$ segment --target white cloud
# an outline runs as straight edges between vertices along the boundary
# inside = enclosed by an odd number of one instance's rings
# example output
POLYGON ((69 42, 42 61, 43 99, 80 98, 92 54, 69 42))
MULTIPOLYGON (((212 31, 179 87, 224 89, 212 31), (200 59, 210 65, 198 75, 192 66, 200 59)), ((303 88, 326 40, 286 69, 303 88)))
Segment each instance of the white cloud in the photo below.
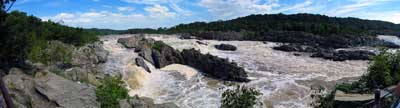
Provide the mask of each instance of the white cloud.
POLYGON ((158 5, 159 4, 148 7, 144 8, 145 11, 148 12, 149 16, 153 18, 168 18, 175 17, 176 15, 176 13, 172 12, 170 12, 168 8, 164 6, 158 5))
POLYGON ((290 6, 284 7, 275 11, 274 13, 277 13, 289 11, 297 11, 302 12, 311 11, 311 9, 316 9, 310 5, 314 4, 313 3, 312 0, 305 0, 305 1, 301 3, 295 4, 292 6, 290 6))
POLYGON ((356 3, 345 5, 346 6, 342 6, 336 9, 330 10, 332 11, 327 13, 330 15, 334 15, 333 16, 349 14, 349 13, 363 9, 364 9, 370 6, 378 5, 384 3, 386 3, 390 1, 394 1, 392 0, 351 0, 356 3))
POLYGON ((219 18, 234 18, 239 16, 243 16, 251 14, 262 14, 271 12, 273 7, 278 7, 279 5, 277 0, 272 0, 268 3, 263 3, 262 4, 260 0, 223 0, 225 1, 217 0, 201 0, 199 4, 200 4, 200 6, 206 7, 211 14, 219 18))
POLYGON ((121 11, 130 12, 134 10, 134 8, 130 7, 117 7, 118 11, 121 11))
POLYGON ((172 9, 172 10, 176 12, 177 15, 180 15, 189 16, 193 14, 193 12, 187 9, 182 8, 180 5, 180 4, 185 1, 182 0, 121 0, 128 3, 140 4, 153 5, 158 5, 167 6, 172 9))
POLYGON ((156 7, 149 8, 149 10, 151 14, 147 15, 131 13, 128 14, 111 12, 107 11, 94 12, 74 13, 61 13, 54 16, 42 17, 43 20, 50 20, 55 22, 59 22, 63 24, 76 27, 93 28, 103 28, 124 29, 141 27, 148 28, 156 28, 162 26, 172 26, 171 17, 175 15, 167 11, 169 10, 159 6, 154 6, 156 7))

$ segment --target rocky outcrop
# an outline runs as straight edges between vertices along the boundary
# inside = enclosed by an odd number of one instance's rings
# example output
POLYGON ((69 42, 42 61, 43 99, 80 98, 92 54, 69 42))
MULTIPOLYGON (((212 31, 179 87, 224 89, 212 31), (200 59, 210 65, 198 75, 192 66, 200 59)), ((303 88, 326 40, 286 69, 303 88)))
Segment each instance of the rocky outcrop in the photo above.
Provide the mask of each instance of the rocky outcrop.
POLYGON ((109 54, 109 52, 102 47, 102 43, 100 42, 95 42, 97 43, 87 45, 82 47, 76 48, 73 53, 72 56, 72 60, 71 64, 74 66, 81 66, 85 65, 96 64, 105 63, 109 54))
POLYGON ((174 49, 170 46, 160 41, 155 41, 152 39, 148 39, 141 37, 129 37, 132 38, 139 38, 137 39, 130 39, 133 40, 138 40, 134 42, 141 43, 134 47, 135 49, 136 47, 135 52, 137 52, 139 56, 143 57, 146 60, 153 64, 157 68, 161 68, 168 65, 176 63, 182 63, 182 58, 180 55, 179 51, 178 51, 174 49))
POLYGON ((282 51, 293 52, 316 52, 320 49, 310 46, 303 45, 293 44, 283 44, 283 45, 275 47, 273 47, 273 49, 282 51))
POLYGON ((375 53, 370 51, 364 50, 337 50, 339 51, 331 50, 322 50, 324 51, 320 51, 315 53, 310 57, 320 57, 325 59, 329 59, 335 61, 355 60, 370 60, 372 56, 376 55, 375 53))
POLYGON ((142 57, 137 57, 139 58, 135 58, 136 65, 141 67, 145 69, 146 71, 150 73, 152 71, 150 69, 146 64, 142 57))
POLYGON ((174 49, 170 46, 166 44, 161 41, 156 41, 153 45, 152 50, 153 48, 152 57, 154 61, 154 64, 156 68, 161 68, 171 64, 178 63, 183 63, 183 58, 181 56, 180 52, 174 49))
POLYGON ((26 75, 23 71, 19 69, 13 68, 10 72, 10 74, 4 77, 5 83, 9 89, 11 95, 15 104, 16 104, 18 108, 53 108, 57 107, 68 108, 99 108, 99 105, 96 100, 95 88, 86 84, 79 84, 61 77, 50 72, 40 71, 42 72, 37 72, 35 76, 26 75))
POLYGON ((232 51, 236 51, 237 50, 236 46, 228 44, 221 44, 219 45, 214 45, 215 48, 219 50, 232 51))
POLYGON ((312 53, 311 57, 316 57, 336 61, 355 60, 370 60, 372 56, 376 55, 375 53, 369 50, 358 49, 340 50, 336 50, 332 48, 319 48, 310 46, 295 44, 284 44, 284 45, 273 47, 273 49, 282 51, 291 52, 305 52, 312 53))
POLYGON ((137 95, 129 99, 120 100, 119 103, 121 107, 122 108, 178 108, 180 107, 173 103, 171 103, 155 104, 153 100, 150 98, 142 97, 138 97, 137 95))
POLYGON ((139 42, 141 38, 129 37, 125 38, 122 38, 118 39, 118 43, 122 44, 124 47, 129 48, 134 48, 138 46, 139 46, 139 42))
POLYGON ((96 84, 100 81, 97 80, 104 78, 104 73, 102 72, 103 68, 102 64, 106 62, 109 54, 109 52, 102 47, 103 43, 101 42, 97 42, 95 43, 86 45, 75 49, 72 55, 72 59, 71 63, 72 67, 65 69, 64 68, 60 74, 73 81, 88 82, 92 84, 96 84))
POLYGON ((201 52, 194 49, 186 49, 181 52, 182 57, 185 61, 184 63, 197 69, 204 73, 208 76, 224 80, 235 81, 244 82, 249 81, 247 78, 247 74, 244 69, 240 67, 234 62, 230 62, 229 60, 220 58, 209 54, 202 54, 201 52))
MULTIPOLYGON (((183 64, 188 65, 200 70, 207 75, 218 79, 225 80, 243 82, 250 81, 247 79, 247 75, 244 69, 240 67, 235 63, 228 60, 216 57, 209 54, 203 54, 196 50, 192 49, 188 50, 184 50, 180 52, 174 49, 170 46, 166 44, 161 41, 156 41, 149 39, 142 38, 144 39, 140 39, 139 43, 144 43, 134 47, 139 49, 137 51, 141 57, 153 64, 157 68, 161 68, 171 64, 183 64)), ((136 61, 137 65, 144 67, 146 69, 144 62, 141 58, 137 58, 136 61)), ((130 38, 135 38, 134 36, 130 38)))

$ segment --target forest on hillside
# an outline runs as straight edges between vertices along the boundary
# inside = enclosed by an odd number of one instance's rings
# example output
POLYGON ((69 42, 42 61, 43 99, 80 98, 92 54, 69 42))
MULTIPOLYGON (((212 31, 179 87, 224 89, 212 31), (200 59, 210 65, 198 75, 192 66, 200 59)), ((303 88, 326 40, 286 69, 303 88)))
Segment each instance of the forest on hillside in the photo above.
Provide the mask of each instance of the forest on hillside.
MULTIPOLYGON (((261 35, 266 32, 279 31, 291 31, 311 33, 318 35, 328 35, 332 34, 345 35, 368 35, 385 34, 398 35, 400 29, 400 25, 389 22, 374 20, 365 20, 357 18, 347 17, 348 18, 336 17, 331 17, 323 15, 313 14, 292 14, 288 15, 284 14, 266 14, 262 15, 261 14, 257 15, 251 15, 230 20, 223 21, 205 22, 195 22, 187 24, 181 24, 174 26, 170 28, 164 28, 152 29, 148 28, 144 29, 113 30, 108 30, 103 33, 110 34, 119 34, 126 33, 130 34, 139 33, 165 33, 169 34, 174 33, 185 33, 196 34, 204 32, 217 32, 215 31, 224 32, 251 32, 258 35, 261 35)), ((101 29, 99 30, 94 30, 100 32, 105 31, 101 29)))
POLYGON ((26 59, 37 60, 42 58, 41 56, 44 51, 48 45, 50 41, 60 41, 64 43, 71 44, 77 46, 81 46, 98 40, 96 32, 89 31, 82 28, 75 28, 66 26, 50 21, 44 21, 34 16, 30 16, 23 12, 15 11, 9 12, 7 13, 3 7, 0 11, 0 26, 1 30, 0 32, 2 35, 0 38, 0 49, 3 49, 0 53, 0 63, 1 69, 7 70, 11 67, 19 67, 23 66, 26 59))

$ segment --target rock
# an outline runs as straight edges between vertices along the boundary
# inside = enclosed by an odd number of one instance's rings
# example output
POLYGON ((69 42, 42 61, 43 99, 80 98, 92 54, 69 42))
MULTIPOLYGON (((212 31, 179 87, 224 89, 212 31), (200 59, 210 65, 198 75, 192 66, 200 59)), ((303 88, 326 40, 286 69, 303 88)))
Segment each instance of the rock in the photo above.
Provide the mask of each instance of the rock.
POLYGON ((55 102, 59 107, 68 108, 98 108, 99 104, 96 100, 95 87, 89 85, 76 83, 72 81, 68 80, 65 79, 59 76, 49 72, 41 72, 35 75, 35 89, 39 94, 43 96, 47 99, 52 102, 55 102))
POLYGON ((59 76, 49 72, 38 72, 35 77, 30 76, 25 74, 22 70, 15 68, 10 70, 10 74, 4 77, 5 84, 6 84, 14 101, 15 104, 21 107, 34 108, 54 108, 58 107, 67 108, 98 108, 99 104, 97 103, 95 94, 94 87, 86 85, 82 85, 63 78, 59 76))
POLYGON ((156 104, 155 108, 178 108, 180 107, 175 104, 170 102, 170 103, 156 104))
POLYGON ((273 47, 273 49, 282 51, 291 52, 314 52, 318 51, 318 49, 314 47, 310 46, 295 44, 285 44, 275 47, 273 47))
POLYGON ((11 73, 4 77, 4 81, 7 87, 8 88, 14 102, 14 104, 20 108, 53 108, 58 107, 57 103, 48 100, 42 95, 37 92, 35 88, 36 84, 33 77, 25 74, 22 70, 16 68, 12 68, 9 72, 11 73))
POLYGON ((138 52, 138 55, 142 57, 151 63, 157 68, 161 68, 167 65, 177 63, 182 63, 182 57, 181 57, 179 52, 168 45, 160 41, 155 41, 151 39, 143 39, 138 43, 144 43, 140 45, 138 52))
POLYGON ((236 51, 237 49, 234 45, 226 44, 221 44, 219 45, 214 45, 215 48, 220 50, 231 51, 236 51))
POLYGON ((122 44, 124 47, 129 48, 135 48, 139 46, 139 42, 141 39, 140 37, 136 37, 132 36, 134 37, 122 38, 118 39, 118 43, 122 44))
POLYGON ((119 101, 120 108, 133 108, 133 106, 129 103, 127 99, 124 99, 119 101))
POLYGON ((324 50, 317 52, 310 56, 313 57, 320 57, 322 58, 331 60, 336 61, 355 60, 370 60, 372 56, 376 55, 375 53, 367 50, 337 50, 339 51, 331 50, 324 50))
POLYGON ((68 79, 72 80, 73 81, 87 81, 88 79, 88 73, 90 73, 86 70, 79 67, 75 67, 65 70, 64 74, 63 72, 63 76, 64 76, 68 79))
POLYGON ((76 66, 91 65, 105 63, 109 54, 109 52, 103 48, 101 43, 97 42, 95 43, 80 47, 73 51, 71 64, 73 65, 71 66, 76 66))
POLYGON ((135 58, 136 65, 141 67, 145 69, 146 71, 150 73, 152 71, 150 69, 146 64, 142 57, 137 57, 139 58, 135 58))
POLYGON ((208 45, 206 42, 198 41, 195 42, 201 45, 208 45))
MULTIPOLYGON (((133 97, 128 100, 129 103, 132 107, 137 108, 178 108, 180 107, 173 103, 171 103, 155 104, 153 100, 153 99, 145 97, 138 97, 137 95, 133 97)), ((124 102, 120 102, 120 106, 122 104, 124 105, 125 103, 124 102)), ((126 107, 129 108, 131 107, 126 107)), ((122 108, 124 108, 123 106, 122 108)))
POLYGON ((208 76, 219 79, 224 80, 232 81, 245 82, 249 81, 249 79, 247 79, 247 74, 243 68, 238 66, 235 62, 230 62, 229 60, 216 57, 209 54, 202 54, 201 52, 194 49, 184 49, 181 53, 182 56, 184 60, 184 64, 191 66, 199 70, 208 76))
POLYGON ((152 55, 153 55, 153 52, 150 45, 142 45, 142 46, 139 52, 138 51, 138 55, 142 57, 148 61, 152 64, 154 64, 155 63, 152 55))
POLYGON ((183 61, 183 59, 179 51, 178 51, 174 49, 170 46, 160 41, 158 41, 153 44, 160 47, 158 48, 153 48, 152 57, 154 61, 154 66, 157 68, 161 68, 171 64, 178 63, 182 63, 183 61))
POLYGON ((88 46, 94 50, 94 54, 97 56, 98 62, 99 63, 105 63, 107 60, 107 58, 109 54, 109 52, 102 47, 103 43, 99 42, 95 42, 97 43, 91 44, 88 46))
POLYGON ((299 53, 295 53, 292 55, 297 56, 301 56, 301 54, 299 53))

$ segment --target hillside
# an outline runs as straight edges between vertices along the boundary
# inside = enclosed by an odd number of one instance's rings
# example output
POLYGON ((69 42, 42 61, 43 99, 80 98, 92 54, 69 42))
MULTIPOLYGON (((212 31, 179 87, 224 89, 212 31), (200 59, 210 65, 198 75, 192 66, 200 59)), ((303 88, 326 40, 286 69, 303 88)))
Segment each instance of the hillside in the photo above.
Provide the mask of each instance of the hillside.
POLYGON ((24 65, 24 61, 28 59, 37 62, 42 62, 42 63, 50 61, 49 55, 44 54, 46 48, 50 47, 49 42, 52 41, 60 41, 64 43, 73 45, 78 46, 82 46, 88 43, 92 42, 97 41, 97 34, 93 32, 80 28, 75 28, 62 25, 54 22, 48 21, 44 21, 34 16, 28 16, 25 12, 14 11, 9 13, 5 13, 2 9, 1 14, 0 25, 2 37, 1 35, 0 40, 0 49, 7 49, 0 52, 0 63, 1 69, 7 70, 11 67, 15 66, 20 67, 24 65))

